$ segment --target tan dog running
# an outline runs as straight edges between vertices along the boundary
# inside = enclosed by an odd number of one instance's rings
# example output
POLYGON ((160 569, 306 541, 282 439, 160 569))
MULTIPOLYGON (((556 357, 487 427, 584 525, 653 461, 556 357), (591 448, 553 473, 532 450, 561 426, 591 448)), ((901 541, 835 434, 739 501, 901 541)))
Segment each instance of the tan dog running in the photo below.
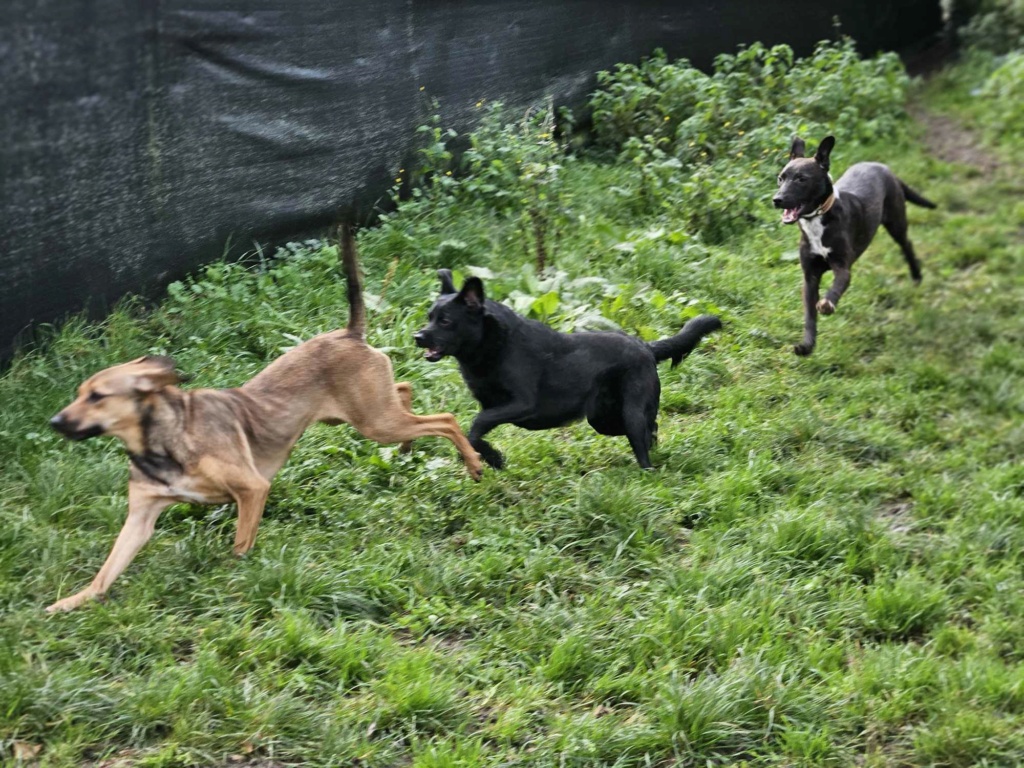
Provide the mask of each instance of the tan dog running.
POLYGON ((233 552, 240 556, 252 548, 273 478, 306 428, 317 421, 332 424, 348 423, 366 437, 383 444, 401 442, 405 451, 413 438, 441 436, 455 443, 473 480, 481 479, 481 461, 450 413, 420 416, 411 413, 412 390, 408 383, 394 383, 390 358, 364 341, 365 318, 353 236, 346 227, 341 241, 351 315, 346 329, 323 333, 287 352, 239 389, 181 391, 176 385, 182 381, 170 357, 148 356, 98 372, 79 387, 77 399, 53 418, 50 425, 74 441, 109 433, 125 442, 131 461, 127 519, 106 561, 88 588, 49 605, 48 612, 73 610, 88 600, 104 595, 152 535, 157 518, 165 508, 176 502, 218 504, 233 501, 238 505, 238 523, 233 552))

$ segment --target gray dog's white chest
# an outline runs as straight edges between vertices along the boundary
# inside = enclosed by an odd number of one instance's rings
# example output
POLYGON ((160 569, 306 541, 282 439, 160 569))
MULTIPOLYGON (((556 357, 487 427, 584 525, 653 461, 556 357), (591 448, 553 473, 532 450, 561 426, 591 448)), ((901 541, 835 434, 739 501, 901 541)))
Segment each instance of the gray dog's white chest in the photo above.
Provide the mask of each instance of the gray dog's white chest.
POLYGON ((824 230, 824 226, 821 215, 808 219, 801 218, 798 222, 801 230, 808 241, 811 253, 827 258, 831 251, 831 249, 823 245, 822 238, 824 230))

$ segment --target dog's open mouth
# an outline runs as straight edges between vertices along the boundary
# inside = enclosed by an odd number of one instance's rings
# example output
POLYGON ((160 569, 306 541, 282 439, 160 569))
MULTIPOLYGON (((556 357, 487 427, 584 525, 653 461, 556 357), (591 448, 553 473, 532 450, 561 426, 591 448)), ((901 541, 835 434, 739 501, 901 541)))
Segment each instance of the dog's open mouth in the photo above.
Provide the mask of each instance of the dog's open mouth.
POLYGON ((94 425, 83 429, 71 430, 60 430, 65 437, 73 441, 83 441, 104 434, 104 430, 102 426, 94 425))
POLYGON ((429 362, 436 362, 442 359, 446 355, 443 351, 437 348, 429 348, 425 353, 425 359, 429 362))
POLYGON ((787 208, 783 210, 782 219, 782 223, 789 224, 796 222, 799 218, 801 207, 797 207, 795 208, 787 208))

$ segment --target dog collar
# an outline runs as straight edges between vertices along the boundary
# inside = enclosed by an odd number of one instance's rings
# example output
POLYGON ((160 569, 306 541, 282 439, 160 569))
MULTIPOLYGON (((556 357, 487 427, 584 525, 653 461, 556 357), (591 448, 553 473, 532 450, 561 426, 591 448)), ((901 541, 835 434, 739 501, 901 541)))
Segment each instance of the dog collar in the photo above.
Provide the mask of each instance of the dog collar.
POLYGON ((812 213, 800 218, 807 219, 816 218, 831 210, 838 196, 838 194, 833 190, 823 203, 812 213))

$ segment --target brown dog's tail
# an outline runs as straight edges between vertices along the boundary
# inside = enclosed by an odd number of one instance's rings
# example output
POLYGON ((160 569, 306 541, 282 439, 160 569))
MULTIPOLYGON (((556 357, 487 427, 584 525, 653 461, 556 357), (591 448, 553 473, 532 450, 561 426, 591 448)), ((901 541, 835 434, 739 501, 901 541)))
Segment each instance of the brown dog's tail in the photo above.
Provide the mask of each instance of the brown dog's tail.
POLYGON ((714 315, 701 315, 688 321, 680 332, 674 336, 647 344, 653 353, 657 362, 668 359, 672 359, 672 367, 674 367, 695 348, 703 337, 721 328, 722 324, 720 318, 714 315))
POLYGON ((931 209, 937 208, 937 205, 922 196, 911 188, 904 182, 898 179, 900 185, 907 200, 919 206, 931 209))
POLYGON ((355 237, 351 227, 344 223, 340 228, 340 232, 342 259, 342 267, 347 285, 347 294, 350 312, 347 330, 350 335, 363 338, 365 331, 365 309, 362 294, 362 290, 356 254, 355 237))

